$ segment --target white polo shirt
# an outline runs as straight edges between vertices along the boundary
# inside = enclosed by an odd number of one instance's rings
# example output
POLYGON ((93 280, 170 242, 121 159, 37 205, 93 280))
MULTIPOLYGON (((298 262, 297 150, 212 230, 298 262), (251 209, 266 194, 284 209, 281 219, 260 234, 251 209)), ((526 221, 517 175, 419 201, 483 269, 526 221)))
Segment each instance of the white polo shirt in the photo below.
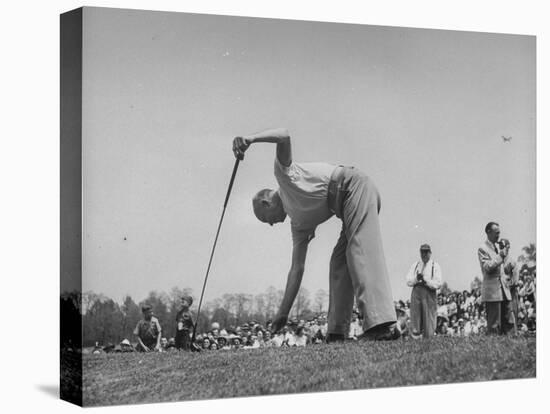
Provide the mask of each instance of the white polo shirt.
POLYGON ((275 158, 274 173, 280 188, 279 193, 285 211, 291 220, 292 235, 294 244, 298 243, 304 240, 311 240, 315 235, 315 228, 320 224, 329 219, 333 214, 328 207, 328 187, 332 173, 337 166, 326 163, 298 163, 292 162, 290 166, 286 167, 275 158))

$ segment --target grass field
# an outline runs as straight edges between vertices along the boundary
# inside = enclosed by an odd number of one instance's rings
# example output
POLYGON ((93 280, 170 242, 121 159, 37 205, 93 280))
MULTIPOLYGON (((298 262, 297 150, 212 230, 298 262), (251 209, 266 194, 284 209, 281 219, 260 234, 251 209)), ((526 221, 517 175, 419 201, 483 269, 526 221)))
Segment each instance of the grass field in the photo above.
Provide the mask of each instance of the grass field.
POLYGON ((290 393, 448 383, 536 377, 536 349, 535 338, 515 338, 476 336, 463 338, 435 337, 430 340, 357 343, 318 345, 304 348, 263 349, 193 353, 178 352, 174 353, 84 355, 83 364, 83 404, 88 406, 185 400, 290 393))

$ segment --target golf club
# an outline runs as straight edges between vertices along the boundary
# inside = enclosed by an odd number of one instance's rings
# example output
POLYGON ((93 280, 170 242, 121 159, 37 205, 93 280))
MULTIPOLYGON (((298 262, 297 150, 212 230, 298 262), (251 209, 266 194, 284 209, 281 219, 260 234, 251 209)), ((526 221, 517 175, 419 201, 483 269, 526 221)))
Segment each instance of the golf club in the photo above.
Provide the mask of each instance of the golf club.
POLYGON ((199 349, 195 345, 196 333, 197 325, 199 320, 201 307, 204 293, 208 278, 210 269, 216 246, 221 227, 228 202, 238 167, 241 158, 236 158, 231 177, 227 191, 220 220, 218 226, 214 242, 212 248, 201 293, 197 311, 197 316, 194 324, 192 337, 191 344, 191 350, 198 351, 199 349))

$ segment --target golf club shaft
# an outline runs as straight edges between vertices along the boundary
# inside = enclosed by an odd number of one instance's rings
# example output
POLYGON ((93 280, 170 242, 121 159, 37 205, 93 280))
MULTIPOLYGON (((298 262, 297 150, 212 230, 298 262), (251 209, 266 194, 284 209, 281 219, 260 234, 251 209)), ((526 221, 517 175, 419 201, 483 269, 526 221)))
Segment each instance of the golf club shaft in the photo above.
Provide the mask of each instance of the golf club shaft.
POLYGON ((192 339, 192 343, 194 343, 196 336, 196 331, 200 315, 200 312, 204 293, 215 250, 221 227, 225 213, 229 198, 233 185, 240 159, 236 158, 230 181, 226 195, 221 216, 216 233, 209 260, 204 281, 199 301, 196 320, 194 325, 192 339))

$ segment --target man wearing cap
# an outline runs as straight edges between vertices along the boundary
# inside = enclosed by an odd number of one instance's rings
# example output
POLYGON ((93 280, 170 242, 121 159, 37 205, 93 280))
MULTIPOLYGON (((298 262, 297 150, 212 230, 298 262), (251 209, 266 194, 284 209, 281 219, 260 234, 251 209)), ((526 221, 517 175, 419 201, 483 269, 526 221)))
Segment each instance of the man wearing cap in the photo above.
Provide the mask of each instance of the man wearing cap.
POLYGON ((410 313, 411 337, 418 338, 421 334, 425 338, 429 338, 434 335, 437 321, 437 289, 439 289, 442 283, 442 274, 440 266, 431 257, 431 247, 427 244, 420 245, 420 254, 421 260, 413 263, 409 271, 406 276, 406 282, 408 286, 412 287, 411 298, 410 313))
POLYGON ((354 299, 360 312, 364 317, 362 339, 372 340, 395 339, 400 335, 395 327, 396 317, 393 304, 393 299, 383 250, 378 216, 381 204, 379 192, 372 180, 356 168, 339 166, 326 163, 297 163, 292 159, 290 135, 286 129, 272 129, 255 134, 234 138, 233 143, 234 156, 241 159, 251 144, 262 143, 276 143, 276 156, 274 162, 274 173, 279 186, 278 190, 265 189, 258 192, 253 199, 254 213, 259 220, 271 225, 285 221, 287 214, 290 218, 293 248, 291 264, 283 299, 273 324, 274 332, 278 331, 285 326, 291 308, 299 289, 304 271, 308 246, 314 237, 317 226, 335 215, 342 220, 342 229, 330 260, 329 283, 329 306, 328 327, 329 341, 343 341, 348 334, 354 299))
POLYGON ((134 331, 134 335, 136 335, 138 342, 136 349, 141 352, 147 352, 155 350, 160 351, 161 347, 160 343, 161 337, 161 327, 157 318, 153 316, 152 306, 148 305, 142 306, 143 319, 138 322, 134 331))
POLYGON ((509 251, 509 246, 499 246, 500 230, 498 223, 494 222, 489 222, 484 229, 488 239, 478 248, 478 258, 483 276, 481 292, 482 300, 485 304, 487 317, 487 334, 498 334, 508 332, 511 328, 507 318, 510 313, 508 309, 512 299, 508 285, 506 282, 503 266, 505 264, 509 251))
POLYGON ((176 349, 191 350, 191 341, 190 334, 193 329, 193 322, 191 313, 189 309, 193 302, 193 298, 187 295, 182 297, 181 307, 176 316, 176 332, 175 341, 176 349))

